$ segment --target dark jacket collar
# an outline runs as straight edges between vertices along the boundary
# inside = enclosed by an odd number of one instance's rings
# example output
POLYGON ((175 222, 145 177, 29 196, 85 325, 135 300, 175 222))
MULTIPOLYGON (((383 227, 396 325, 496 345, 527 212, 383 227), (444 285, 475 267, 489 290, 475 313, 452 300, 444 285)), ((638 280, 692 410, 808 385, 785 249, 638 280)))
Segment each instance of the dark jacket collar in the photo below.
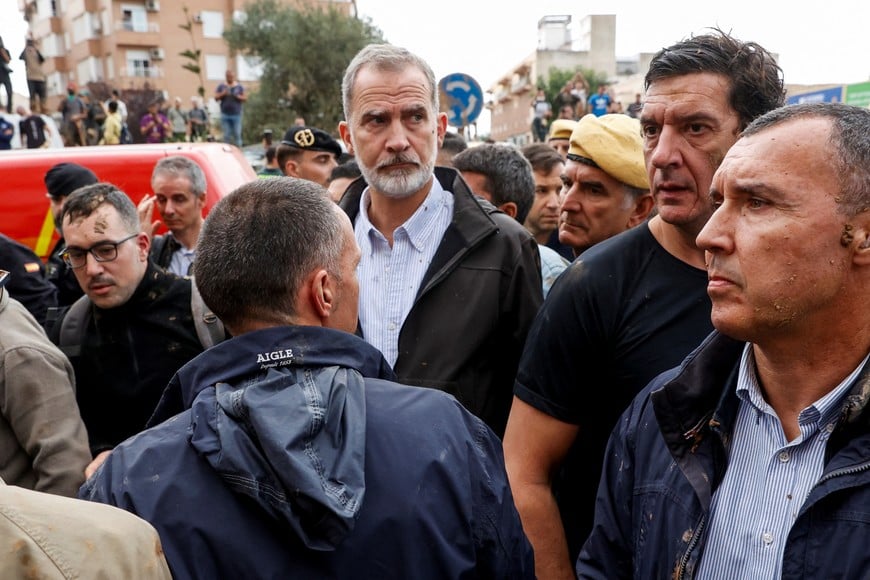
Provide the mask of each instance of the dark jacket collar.
MULTIPOLYGON (((650 395, 660 427, 666 438, 677 437, 687 440, 710 419, 730 433, 736 413, 737 399, 735 389, 738 369, 745 342, 737 341, 714 331, 682 364, 671 379, 650 395)), ((861 371, 845 400, 838 429, 846 428, 850 425, 859 425, 865 430, 870 422, 870 410, 867 405, 870 400, 870 362, 861 371)))
MULTIPOLYGON (((498 231, 498 227, 491 214, 502 213, 486 200, 474 195, 459 173, 455 169, 444 167, 435 167, 434 174, 444 190, 454 195, 453 218, 439 245, 419 288, 418 297, 452 270, 453 265, 462 260, 465 255, 484 240, 498 231)), ((363 178, 357 178, 348 188, 339 203, 340 207, 346 212, 352 222, 356 221, 363 192, 368 185, 363 178)))
POLYGON ((148 425, 152 426, 167 419, 181 410, 189 408, 200 391, 219 382, 234 384, 245 378, 265 373, 271 365, 321 366, 337 366, 355 369, 365 377, 395 380, 395 375, 380 351, 354 335, 326 328, 303 326, 282 326, 247 333, 215 345, 193 359, 177 371, 167 387, 148 425))
MULTIPOLYGON (((663 437, 673 457, 682 466, 699 461, 712 461, 718 463, 716 459, 730 440, 737 414, 739 402, 736 392, 737 378, 741 356, 746 344, 714 331, 680 366, 658 380, 660 388, 653 384, 650 399, 663 437), (714 456, 704 459, 694 452, 706 441, 720 441, 721 445, 710 448, 714 456), (713 432, 719 436, 714 439, 708 438, 713 432)), ((865 365, 844 401, 839 422, 826 449, 828 459, 858 435, 870 430, 870 363, 865 365)), ((718 466, 712 482, 707 478, 691 481, 701 497, 708 498, 722 473, 718 466)), ((684 473, 694 473, 689 469, 684 469, 684 473)))

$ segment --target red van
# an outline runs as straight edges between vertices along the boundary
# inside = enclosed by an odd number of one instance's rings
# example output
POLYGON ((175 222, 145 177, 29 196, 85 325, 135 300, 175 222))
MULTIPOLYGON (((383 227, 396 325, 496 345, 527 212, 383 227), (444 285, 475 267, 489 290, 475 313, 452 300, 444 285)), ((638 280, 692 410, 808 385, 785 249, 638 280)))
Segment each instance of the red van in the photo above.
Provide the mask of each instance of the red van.
POLYGON ((250 164, 238 148, 223 143, 167 143, 163 144, 80 147, 57 149, 12 150, 0 152, 0 232, 30 247, 42 258, 46 258, 57 239, 44 183, 44 175, 55 164, 63 162, 75 163, 91 169, 101 181, 110 182, 126 193, 137 203, 146 194, 151 193, 150 180, 153 168, 159 159, 172 155, 183 155, 192 159, 203 169, 207 181, 206 212, 220 199, 241 185, 257 178, 250 164))

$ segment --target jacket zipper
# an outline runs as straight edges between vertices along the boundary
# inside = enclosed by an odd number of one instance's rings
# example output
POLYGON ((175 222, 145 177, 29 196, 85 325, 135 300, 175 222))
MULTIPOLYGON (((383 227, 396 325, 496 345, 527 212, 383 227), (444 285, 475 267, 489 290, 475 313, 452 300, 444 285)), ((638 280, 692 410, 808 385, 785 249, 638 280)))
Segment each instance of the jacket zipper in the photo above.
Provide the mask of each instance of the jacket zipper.
MULTIPOLYGON (((696 531, 691 540, 680 562, 675 579, 676 580, 682 580, 685 574, 685 570, 690 556, 692 552, 698 544, 706 526, 707 517, 703 515, 696 531)), ((848 475, 853 475, 870 469, 870 462, 866 462, 856 466, 846 468, 842 468, 824 475, 813 487, 814 489, 823 483, 833 478, 848 475)))
POLYGON ((706 526, 707 519, 707 515, 702 515, 695 533, 691 539, 686 551, 680 561, 675 578, 675 580, 682 580, 684 577, 687 564, 691 554, 698 544, 706 526))
MULTIPOLYGON (((685 574, 685 570, 692 551, 696 548, 705 529, 707 520, 707 516, 703 514, 685 552, 681 559, 673 580, 682 580, 685 574)), ((693 453, 699 444, 701 439, 700 434, 704 426, 708 424, 712 413, 709 413, 703 417, 692 427, 682 435, 683 439, 691 443, 691 452, 693 453)))
POLYGON ((870 469, 870 462, 865 462, 865 463, 850 467, 842 468, 823 475, 810 491, 813 490, 825 482, 836 477, 847 475, 853 475, 870 469))

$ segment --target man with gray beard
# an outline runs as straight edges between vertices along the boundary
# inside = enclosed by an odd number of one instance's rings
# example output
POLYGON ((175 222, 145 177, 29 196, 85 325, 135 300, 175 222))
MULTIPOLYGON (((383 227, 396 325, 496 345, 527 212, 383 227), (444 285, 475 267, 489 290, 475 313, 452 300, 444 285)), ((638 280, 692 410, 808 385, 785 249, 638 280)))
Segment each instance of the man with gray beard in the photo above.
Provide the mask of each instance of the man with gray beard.
POLYGON ((360 289, 359 333, 386 356, 402 383, 441 389, 453 395, 468 409, 485 421, 499 436, 503 434, 512 395, 512 385, 527 332, 543 299, 539 255, 535 241, 519 223, 474 195, 453 168, 435 167, 436 156, 446 131, 447 115, 439 112, 437 84, 430 65, 405 49, 389 45, 369 45, 356 55, 344 75, 342 92, 345 120, 338 126, 342 139, 359 164, 363 177, 349 188, 339 204, 350 216, 362 255, 358 269, 360 289))

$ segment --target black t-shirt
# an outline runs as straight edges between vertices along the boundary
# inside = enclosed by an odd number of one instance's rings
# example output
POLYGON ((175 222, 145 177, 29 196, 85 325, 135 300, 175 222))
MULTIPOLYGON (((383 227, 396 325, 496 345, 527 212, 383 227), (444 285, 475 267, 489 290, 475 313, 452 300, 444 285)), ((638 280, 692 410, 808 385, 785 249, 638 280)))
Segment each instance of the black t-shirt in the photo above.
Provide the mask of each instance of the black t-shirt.
POLYGON ((712 330, 706 272, 671 256, 653 237, 646 223, 588 249, 556 280, 530 331, 517 375, 515 394, 519 399, 561 421, 579 425, 580 431, 554 486, 573 562, 591 528, 605 445, 616 422, 636 394, 656 375, 679 364, 712 330))
POLYGON ((30 115, 19 122, 19 128, 22 136, 26 136, 27 148, 40 148, 46 141, 45 129, 46 123, 39 115, 30 115))

